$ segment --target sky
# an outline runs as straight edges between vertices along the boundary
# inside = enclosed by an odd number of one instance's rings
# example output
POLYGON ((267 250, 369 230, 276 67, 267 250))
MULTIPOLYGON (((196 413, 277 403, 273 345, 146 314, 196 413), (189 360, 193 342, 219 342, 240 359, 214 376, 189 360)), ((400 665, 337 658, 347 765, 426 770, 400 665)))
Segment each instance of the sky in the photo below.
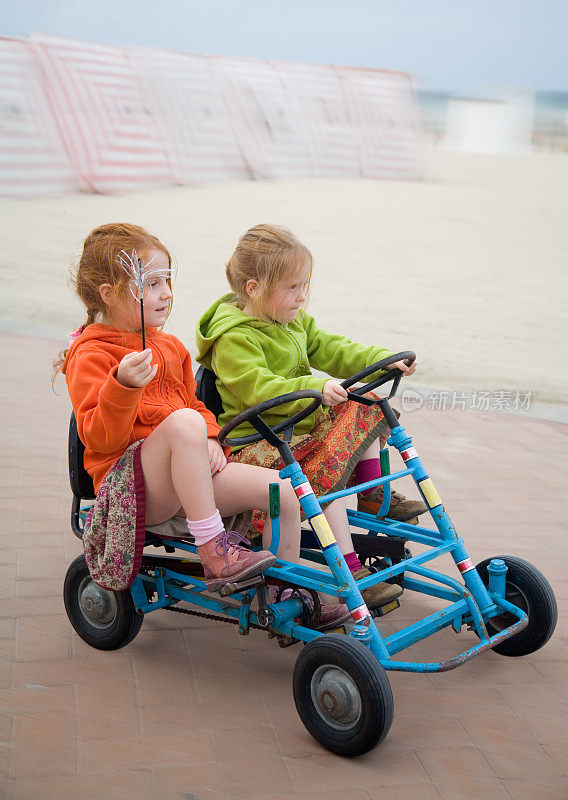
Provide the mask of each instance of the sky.
POLYGON ((361 0, 159 0, 2 0, 0 35, 23 36, 35 31, 105 44, 149 46, 191 53, 210 53, 266 59, 328 63, 400 70, 413 74, 419 89, 468 93, 489 88, 527 88, 549 91, 568 91, 568 49, 565 44, 568 27, 568 0, 361 0))

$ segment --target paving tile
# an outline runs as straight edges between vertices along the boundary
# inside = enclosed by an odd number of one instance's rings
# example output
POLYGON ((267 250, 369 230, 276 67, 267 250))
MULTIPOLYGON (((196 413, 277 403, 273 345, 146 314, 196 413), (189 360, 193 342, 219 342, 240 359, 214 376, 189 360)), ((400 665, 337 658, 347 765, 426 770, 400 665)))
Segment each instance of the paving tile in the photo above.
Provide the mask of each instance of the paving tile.
POLYGON ((182 705, 173 705, 169 703, 169 698, 165 697, 162 704, 142 707, 140 711, 143 735, 150 736, 176 732, 180 733, 198 727, 200 731, 217 731, 226 730, 239 731, 244 728, 256 728, 270 725, 270 720, 263 704, 235 701, 223 694, 216 701, 200 702, 187 701, 182 705))
POLYGON ((535 665, 536 671, 560 694, 568 701, 568 664, 564 659, 568 652, 568 640, 562 640, 558 639, 559 646, 562 645, 562 652, 565 648, 567 653, 561 652, 562 661, 545 661, 539 660, 535 665))
POLYGON ((478 798, 485 800, 511 800, 503 783, 495 774, 481 753, 474 747, 454 747, 449 744, 443 747, 431 747, 424 746, 416 749, 416 754, 429 777, 445 800, 456 798, 471 800, 478 798))
POLYGON ((235 748, 235 734, 231 731, 218 731, 211 734, 214 742, 218 761, 218 767, 224 790, 236 794, 253 790, 256 794, 265 795, 292 792, 294 788, 284 761, 280 754, 277 742, 271 728, 257 728, 256 730, 246 729, 239 732, 239 747, 235 748), (265 769, 269 762, 270 770, 265 769))
MULTIPOLYGON (((429 781, 428 782, 420 783, 412 786, 412 795, 409 795, 408 787, 385 782, 379 786, 372 787, 367 790, 367 796, 372 800, 409 800, 410 796, 424 800, 440 800, 441 796, 434 784, 429 781)), ((349 798, 352 799, 353 795, 349 791, 349 798)))
POLYGON ((16 645, 15 641, 13 641, 6 639, 0 639, 0 660, 5 661, 13 662, 16 645))
MULTIPOLYGON (((162 657, 159 653, 147 654, 139 654, 132 657, 132 661, 138 695, 138 701, 141 706, 161 705, 167 700, 168 704, 178 704, 182 706, 193 702, 197 699, 196 692, 189 659, 185 653, 169 652, 162 657)), ((219 690, 219 681, 216 686, 219 690)))
MULTIPOLYGON (((112 798, 112 800, 156 800, 153 777, 151 770, 141 770, 110 774, 101 771, 95 775, 43 776, 39 778, 20 777, 10 780, 7 793, 7 800, 75 800, 101 800, 101 798, 112 798)), ((159 800, 166 800, 166 795, 161 795, 159 800)))
POLYGON ((46 597, 39 600, 35 597, 3 601, 0 605, 0 618, 11 618, 34 617, 53 614, 60 614, 64 609, 63 599, 59 597, 46 597))
POLYGON ((0 660, 0 690, 5 689, 11 686, 12 682, 13 666, 12 661, 8 661, 0 660))
POLYGON ((12 599, 16 597, 16 566, 12 564, 0 564, 0 601, 8 599, 12 599))
POLYGON ((222 657, 217 643, 217 647, 207 647, 203 645, 190 648, 190 658, 192 673, 196 678, 215 676, 222 680, 223 676, 229 676, 233 679, 240 679, 244 681, 254 681, 253 673, 242 651, 236 648, 223 650, 222 657))
POLYGON ((67 658, 70 654, 70 626, 67 616, 63 614, 52 614, 43 616, 27 617, 20 619, 18 623, 17 644, 17 661, 31 661, 67 658))
POLYGON ((560 775, 560 771, 541 745, 540 746, 514 713, 506 715, 499 713, 491 715, 485 713, 477 715, 463 714, 459 719, 499 778, 510 778, 560 775))
POLYGON ((77 768, 77 736, 75 715, 72 710, 71 713, 34 713, 17 715, 15 719, 11 769, 12 777, 24 777, 46 775, 76 774, 77 768))
POLYGON ((12 715, 47 713, 64 710, 69 711, 74 709, 75 704, 73 687, 69 686, 49 687, 31 683, 25 686, 0 690, 0 713, 12 715))
POLYGON ((103 687, 99 684, 84 684, 77 687, 77 708, 79 740, 108 740, 109 734, 113 738, 135 738, 141 735, 138 713, 136 691, 132 683, 124 682, 107 684, 103 687))
POLYGON ((0 547, 0 564, 17 564, 17 551, 12 549, 7 548, 4 544, 4 547, 0 547))
POLYGON ((535 739, 542 744, 552 744, 565 742, 568 750, 568 704, 555 687, 545 684, 541 681, 535 684, 531 691, 523 692, 516 691, 511 688, 502 688, 499 692, 512 710, 535 739))
POLYGON ((470 689, 465 683, 462 689, 446 688, 442 685, 435 689, 426 685, 422 688, 407 684, 400 692, 393 687, 396 717, 408 717, 412 719, 418 716, 434 717, 459 716, 464 713, 481 712, 486 711, 490 713, 500 709, 505 713, 510 712, 510 707, 497 689, 491 688, 486 688, 482 691, 470 689))
POLYGON ((247 701, 252 704, 262 702, 263 698, 276 696, 285 697, 291 697, 292 676, 283 677, 257 673, 251 676, 249 680, 243 680, 241 676, 225 675, 217 677, 212 670, 211 675, 204 677, 195 677, 195 685, 199 701, 206 702, 218 699, 220 691, 226 696, 242 701, 247 701))
POLYGON ((0 743, 7 744, 11 741, 12 731, 12 717, 8 715, 0 714, 0 743))
POLYGON ((185 768, 189 774, 195 769, 207 769, 216 763, 216 754, 208 734, 188 730, 183 737, 176 735, 149 736, 142 738, 112 738, 110 734, 105 741, 79 741, 79 770, 80 774, 99 773, 101 769, 101 764, 105 764, 105 771, 122 772, 147 769, 148 765, 159 766, 165 769, 174 768, 185 768))
POLYGON ((304 757, 312 755, 318 756, 322 754, 322 746, 308 734, 300 719, 292 699, 289 704, 284 704, 281 698, 266 698, 263 702, 266 707, 270 723, 282 754, 288 758, 304 757))
POLYGON ((154 775, 157 797, 164 800, 171 798, 193 798, 197 800, 226 800, 226 795, 222 785, 222 781, 217 763, 202 764, 198 770, 183 768, 155 769, 154 775))
POLYGON ((15 619, 0 619, 0 640, 13 640, 15 636, 16 624, 15 619))
POLYGON ((378 786, 385 781, 385 773, 388 769, 388 782, 396 785, 410 787, 417 785, 428 784, 428 775, 411 749, 393 749, 388 739, 372 752, 353 759, 340 759, 338 764, 338 757, 321 748, 321 754, 288 759, 287 766, 297 791, 318 791, 342 789, 346 792, 356 788, 370 788, 378 786))
MULTIPOLYGON (((9 773, 11 754, 11 748, 9 743, 0 742, 0 790, 3 790, 3 778, 6 779, 9 773)), ((5 779, 4 784, 6 783, 5 779)))
POLYGON ((407 748, 411 747, 418 748, 426 742, 431 746, 445 746, 449 741, 454 746, 471 746, 472 742, 471 736, 462 724, 462 718, 451 716, 441 716, 436 720, 436 725, 432 726, 431 719, 423 715, 410 716, 398 715, 396 712, 389 735, 389 743, 392 748, 398 747, 407 748))
POLYGON ((548 743, 544 745, 544 749, 552 759, 562 773, 564 775, 568 776, 568 752, 565 741, 563 740, 558 743, 548 743))
POLYGON ((62 591, 62 581, 56 577, 51 579, 19 580, 16 585, 16 594, 18 598, 28 598, 32 597, 39 598, 50 596, 60 598, 62 591))
POLYGON ((562 777, 554 779, 546 778, 541 778, 537 780, 524 779, 510 780, 504 780, 503 783, 513 800, 565 800, 568 796, 568 777, 562 777))
POLYGON ((94 683, 102 687, 109 683, 113 683, 121 681, 134 681, 131 660, 129 656, 113 652, 95 651, 98 657, 87 659, 76 658, 61 660, 51 660, 32 662, 23 662, 15 665, 15 675, 14 682, 16 686, 20 686, 30 684, 50 686, 65 684, 85 684, 94 683))

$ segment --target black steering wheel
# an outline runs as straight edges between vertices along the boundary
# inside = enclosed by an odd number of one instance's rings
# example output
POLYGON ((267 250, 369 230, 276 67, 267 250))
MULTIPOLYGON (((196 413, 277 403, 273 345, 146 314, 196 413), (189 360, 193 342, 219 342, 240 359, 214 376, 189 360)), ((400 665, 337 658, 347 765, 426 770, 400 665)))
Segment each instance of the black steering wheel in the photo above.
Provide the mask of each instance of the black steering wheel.
MULTIPOLYGON (((393 397, 396 393, 403 374, 400 369, 394 369, 372 381, 348 393, 348 398, 366 405, 375 405, 380 401, 367 398, 362 396, 373 389, 390 381, 393 381, 393 385, 387 399, 393 397)), ((390 365, 399 361, 404 361, 409 366, 415 361, 416 357, 415 353, 411 351, 405 351, 394 354, 375 363, 356 373, 342 382, 343 388, 348 389, 354 384, 362 380, 368 376, 380 370, 384 369, 390 365)))
POLYGON ((305 389, 287 393, 257 404, 239 414, 223 427, 219 433, 217 439, 222 446, 237 446, 250 444, 265 438, 274 446, 278 447, 281 441, 276 434, 288 430, 292 431, 294 426, 312 413, 322 404, 323 398, 321 392, 305 389), (271 427, 260 417, 261 414, 275 407, 291 402, 312 397, 314 401, 306 407, 289 418, 271 427), (231 439, 227 439, 228 434, 244 422, 249 422, 257 429, 258 433, 231 439))

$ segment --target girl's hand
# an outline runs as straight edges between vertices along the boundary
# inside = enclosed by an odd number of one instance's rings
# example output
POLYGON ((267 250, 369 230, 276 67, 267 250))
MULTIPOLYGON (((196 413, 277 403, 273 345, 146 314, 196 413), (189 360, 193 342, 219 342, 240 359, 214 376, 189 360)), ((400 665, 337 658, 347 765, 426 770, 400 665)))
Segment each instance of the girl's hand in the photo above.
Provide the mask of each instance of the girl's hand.
POLYGON ((334 406, 340 403, 344 402, 348 399, 347 390, 342 386, 340 382, 334 379, 329 379, 324 385, 322 391, 324 405, 329 406, 334 406))
POLYGON ((408 376, 412 375, 415 371, 417 364, 416 360, 409 366, 403 361, 399 361, 392 364, 385 368, 388 370, 399 369, 404 375, 408 376))
POLYGON ((126 355, 121 361, 119 365, 116 377, 119 383, 128 388, 139 388, 148 384, 155 376, 158 368, 158 364, 152 365, 152 350, 148 348, 141 352, 133 352, 126 355))
POLYGON ((207 438, 208 445, 210 469, 212 475, 223 470, 227 465, 227 461, 223 449, 217 440, 213 438, 207 438))

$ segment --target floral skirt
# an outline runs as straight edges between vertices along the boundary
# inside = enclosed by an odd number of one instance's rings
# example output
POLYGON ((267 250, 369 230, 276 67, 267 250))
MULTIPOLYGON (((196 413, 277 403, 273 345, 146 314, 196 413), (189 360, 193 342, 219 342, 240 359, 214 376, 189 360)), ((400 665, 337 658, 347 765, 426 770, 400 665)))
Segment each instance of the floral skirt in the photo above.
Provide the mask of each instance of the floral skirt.
MULTIPOLYGON (((391 432, 378 406, 366 406, 350 401, 327 409, 321 416, 310 434, 291 438, 290 447, 316 494, 320 496, 342 490, 348 485, 356 465, 363 454, 376 439, 380 438, 381 448, 391 432)), ((228 460, 280 470, 284 467, 283 459, 275 448, 264 439, 230 456, 228 460)), ((266 514, 255 510, 249 535, 255 537, 261 535, 266 514)))
POLYGON ((85 558, 92 578, 102 588, 118 591, 126 590, 132 583, 139 571, 145 539, 145 487, 140 455, 141 440, 130 446, 111 468, 100 487, 86 520, 83 537, 85 558))

